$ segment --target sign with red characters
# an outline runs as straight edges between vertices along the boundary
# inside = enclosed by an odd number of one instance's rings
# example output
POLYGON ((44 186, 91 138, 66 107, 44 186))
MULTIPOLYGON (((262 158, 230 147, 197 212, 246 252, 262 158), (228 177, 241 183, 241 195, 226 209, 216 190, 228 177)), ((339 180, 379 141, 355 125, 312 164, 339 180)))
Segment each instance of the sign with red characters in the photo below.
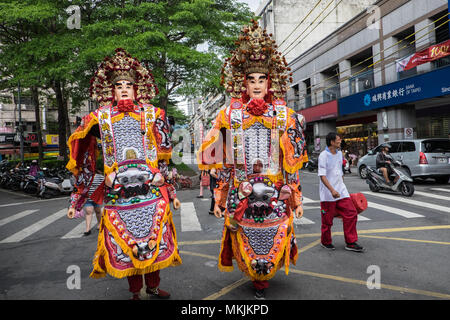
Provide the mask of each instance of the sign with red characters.
POLYGON ((432 46, 419 52, 417 52, 405 58, 396 61, 397 72, 400 72, 408 70, 422 64, 439 59, 446 56, 450 55, 450 40, 446 41, 432 46))

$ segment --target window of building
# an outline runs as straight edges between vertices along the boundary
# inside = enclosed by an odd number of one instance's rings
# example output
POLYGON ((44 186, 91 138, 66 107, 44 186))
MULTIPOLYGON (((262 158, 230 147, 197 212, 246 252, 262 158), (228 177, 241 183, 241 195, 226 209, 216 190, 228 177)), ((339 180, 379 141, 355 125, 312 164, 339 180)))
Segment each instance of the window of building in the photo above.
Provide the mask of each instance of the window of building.
POLYGON ((323 103, 331 101, 340 98, 339 72, 339 66, 335 65, 328 69, 321 72, 324 78, 323 82, 320 86, 324 88, 323 93, 323 103))
MULTIPOLYGON (((414 26, 408 28, 397 34, 393 37, 395 43, 400 42, 396 45, 398 52, 393 56, 397 59, 403 59, 408 57, 416 52, 416 44, 415 42, 411 44, 415 39, 415 35, 411 35, 415 33, 414 26)), ((404 79, 413 76, 417 74, 417 66, 408 70, 398 72, 398 79, 404 79)))
POLYGON ((370 89, 374 87, 374 79, 373 68, 368 66, 370 66, 373 64, 373 55, 372 46, 371 48, 366 49, 350 58, 349 60, 351 64, 351 72, 352 76, 349 80, 350 94, 356 93, 370 89))
POLYGON ((304 98, 304 108, 308 108, 312 106, 311 93, 311 79, 309 78, 303 81, 304 85, 305 83, 306 89, 306 94, 304 98))
MULTIPOLYGON (((434 25, 435 29, 436 44, 444 42, 450 39, 449 30, 449 23, 444 23, 448 18, 448 12, 449 11, 445 10, 430 18, 432 21, 436 21, 434 25)), ((450 65, 450 57, 448 56, 432 61, 433 68, 439 68, 450 65)))

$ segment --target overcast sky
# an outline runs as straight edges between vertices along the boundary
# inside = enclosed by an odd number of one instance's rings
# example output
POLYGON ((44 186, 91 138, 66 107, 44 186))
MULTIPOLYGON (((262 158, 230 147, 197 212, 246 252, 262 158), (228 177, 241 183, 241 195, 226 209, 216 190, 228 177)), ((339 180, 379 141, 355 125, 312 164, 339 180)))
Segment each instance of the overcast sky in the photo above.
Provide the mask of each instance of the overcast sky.
POLYGON ((256 11, 256 10, 261 2, 261 0, 237 0, 240 2, 247 3, 252 11, 256 11))

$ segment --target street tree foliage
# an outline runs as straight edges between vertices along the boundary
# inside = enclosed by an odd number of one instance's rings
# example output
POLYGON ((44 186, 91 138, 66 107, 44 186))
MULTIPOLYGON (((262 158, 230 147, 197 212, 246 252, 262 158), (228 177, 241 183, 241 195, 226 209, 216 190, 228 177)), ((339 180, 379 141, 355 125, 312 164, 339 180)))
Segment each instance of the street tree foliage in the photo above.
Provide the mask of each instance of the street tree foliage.
MULTIPOLYGON (((220 72, 223 58, 233 46, 242 25, 247 24, 253 16, 246 4, 239 3, 235 0, 178 0, 154 1, 146 0, 0 0, 0 90, 15 90, 20 79, 22 87, 38 88, 42 94, 52 94, 57 104, 60 141, 65 141, 70 132, 68 121, 69 104, 73 114, 79 112, 79 108, 88 98, 90 79, 104 57, 112 55, 117 47, 122 47, 152 71, 160 93, 153 102, 157 106, 165 109, 177 120, 183 121, 183 113, 171 104, 171 98, 177 95, 196 97, 219 90, 220 72), (80 28, 74 27, 75 22, 79 22, 80 28), (79 8, 79 17, 73 9, 79 8)), ((60 155, 67 157, 65 150, 60 149, 60 155)))

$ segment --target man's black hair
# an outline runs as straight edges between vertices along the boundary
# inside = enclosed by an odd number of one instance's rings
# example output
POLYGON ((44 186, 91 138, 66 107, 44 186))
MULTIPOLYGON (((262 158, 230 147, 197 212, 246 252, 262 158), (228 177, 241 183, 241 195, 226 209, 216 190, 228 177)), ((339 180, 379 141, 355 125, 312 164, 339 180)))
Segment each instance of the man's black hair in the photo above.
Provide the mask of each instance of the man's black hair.
POLYGON ((334 132, 331 132, 327 134, 326 139, 326 143, 327 147, 331 146, 331 142, 336 140, 336 139, 338 135, 338 134, 334 132))

